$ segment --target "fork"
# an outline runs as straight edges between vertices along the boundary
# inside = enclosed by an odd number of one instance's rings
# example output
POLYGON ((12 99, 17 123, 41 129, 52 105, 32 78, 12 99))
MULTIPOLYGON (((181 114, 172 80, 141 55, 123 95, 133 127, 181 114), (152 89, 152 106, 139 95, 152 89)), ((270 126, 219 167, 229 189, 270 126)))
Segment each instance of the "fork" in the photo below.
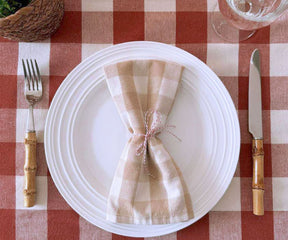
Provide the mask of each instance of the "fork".
POLYGON ((24 145, 25 143, 25 153, 24 176, 24 207, 31 207, 35 205, 36 189, 36 180, 35 182, 37 166, 36 159, 36 145, 37 141, 34 122, 33 108, 36 103, 41 100, 43 91, 42 88, 42 82, 38 65, 34 58, 34 63, 30 58, 30 64, 27 58, 26 61, 26 65, 24 60, 22 58, 22 63, 23 67, 25 84, 24 85, 24 94, 27 101, 29 105, 26 131, 24 145))

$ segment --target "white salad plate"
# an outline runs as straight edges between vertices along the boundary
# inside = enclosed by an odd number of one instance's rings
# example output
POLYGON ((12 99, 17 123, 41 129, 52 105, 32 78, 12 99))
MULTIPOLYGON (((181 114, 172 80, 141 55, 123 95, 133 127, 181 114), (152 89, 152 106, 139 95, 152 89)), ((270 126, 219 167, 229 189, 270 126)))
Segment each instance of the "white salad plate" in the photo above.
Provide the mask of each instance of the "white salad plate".
POLYGON ((185 51, 170 45, 153 42, 130 42, 109 47, 96 53, 79 64, 65 79, 56 93, 51 104, 46 121, 44 142, 47 162, 50 172, 56 186, 63 197, 72 208, 81 216, 93 224, 107 231, 122 235, 137 237, 149 237, 162 235, 177 231, 197 221, 213 208, 226 191, 233 177, 238 160, 240 147, 240 129, 236 110, 229 94, 221 81, 211 69, 197 58, 185 51), (105 80, 103 66, 117 62, 132 59, 154 59, 172 61, 184 66, 182 81, 179 87, 173 108, 168 118, 168 123, 176 126, 174 133, 183 141, 179 142, 169 134, 161 133, 160 137, 182 172, 192 198, 195 217, 188 221, 174 224, 154 225, 117 224, 105 220, 106 202, 112 180, 120 155, 130 135, 122 122, 110 95, 105 80))

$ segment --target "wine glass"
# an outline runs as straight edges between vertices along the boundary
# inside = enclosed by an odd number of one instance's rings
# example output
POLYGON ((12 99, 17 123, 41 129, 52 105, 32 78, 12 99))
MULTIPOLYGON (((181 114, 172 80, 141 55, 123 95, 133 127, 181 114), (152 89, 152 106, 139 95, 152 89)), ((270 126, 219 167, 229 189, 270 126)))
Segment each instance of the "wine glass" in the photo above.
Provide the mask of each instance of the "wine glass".
POLYGON ((218 0, 218 3, 215 7, 211 17, 212 26, 215 32, 222 38, 230 42, 235 42, 242 41, 247 39, 253 35, 257 29, 264 27, 270 24, 284 12, 288 7, 288 0, 218 0))

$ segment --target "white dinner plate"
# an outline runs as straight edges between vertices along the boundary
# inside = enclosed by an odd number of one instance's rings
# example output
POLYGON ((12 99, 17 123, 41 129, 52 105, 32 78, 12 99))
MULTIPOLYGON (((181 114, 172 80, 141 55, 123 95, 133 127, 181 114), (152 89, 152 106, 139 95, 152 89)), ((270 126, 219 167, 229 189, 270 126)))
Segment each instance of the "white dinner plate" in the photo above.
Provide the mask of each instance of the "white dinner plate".
POLYGON ((239 156, 240 142, 240 134, 238 118, 234 105, 228 92, 220 80, 210 68, 194 56, 176 47, 156 42, 130 42, 110 47, 96 53, 78 65, 66 78, 59 88, 51 104, 46 121, 44 142, 47 162, 51 175, 59 191, 70 206, 86 220, 103 229, 117 234, 136 237, 149 237, 167 234, 181 229, 195 222, 205 215, 221 198, 228 187, 234 174, 239 156), (177 126, 174 132, 183 142, 179 142, 169 134, 161 133, 160 137, 181 170, 190 192, 193 203, 195 218, 188 221, 174 224, 158 225, 145 225, 117 224, 105 220, 106 202, 112 180, 122 149, 130 136, 121 120, 108 90, 104 77, 103 66, 115 62, 133 59, 155 59, 172 61, 185 66, 181 83, 171 112, 167 122, 177 126))

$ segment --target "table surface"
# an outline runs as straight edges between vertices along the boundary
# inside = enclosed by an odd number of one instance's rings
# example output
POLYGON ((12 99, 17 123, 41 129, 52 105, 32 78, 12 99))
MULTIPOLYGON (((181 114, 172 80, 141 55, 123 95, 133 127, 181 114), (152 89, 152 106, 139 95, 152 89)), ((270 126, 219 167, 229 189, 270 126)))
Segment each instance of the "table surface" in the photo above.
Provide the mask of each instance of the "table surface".
POLYGON ((219 240, 228 239, 288 239, 288 64, 288 13, 270 26, 260 30, 250 39, 240 43, 229 44, 218 38, 212 30, 210 20, 211 10, 215 1, 207 0, 68 0, 65 3, 65 16, 59 31, 49 40, 33 43, 13 42, 0 38, 0 174, 0 240, 15 239, 70 239, 97 239, 101 240, 132 239, 109 233, 90 224, 71 209, 59 194, 52 180, 46 165, 43 142, 43 133, 45 120, 50 103, 57 89, 68 73, 85 58, 97 51, 110 45, 133 40, 143 40, 158 41, 174 45, 191 53, 205 62, 213 69, 223 82, 230 93, 238 111, 241 129, 241 150, 238 168, 227 192, 214 209, 195 224, 176 233, 150 239, 174 240, 203 239, 219 240), (249 58, 255 47, 260 50, 262 58, 262 85, 264 128, 265 172, 265 216, 257 217, 252 214, 251 180, 252 174, 251 147, 251 137, 247 131, 248 84, 249 58), (27 110, 27 105, 24 99, 22 69, 20 62, 21 58, 36 58, 42 71, 45 92, 43 99, 36 107, 35 111, 38 140, 37 205, 30 209, 24 208, 22 195, 23 181, 24 147, 23 143, 27 110))

